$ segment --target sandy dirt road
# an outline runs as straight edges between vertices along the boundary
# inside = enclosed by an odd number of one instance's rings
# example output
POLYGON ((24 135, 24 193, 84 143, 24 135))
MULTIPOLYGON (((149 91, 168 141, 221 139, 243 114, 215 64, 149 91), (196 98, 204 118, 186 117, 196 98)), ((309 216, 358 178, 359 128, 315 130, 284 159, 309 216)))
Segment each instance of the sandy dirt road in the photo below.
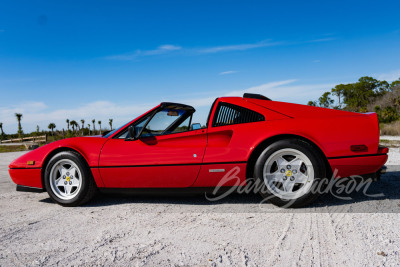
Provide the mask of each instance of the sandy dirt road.
POLYGON ((7 172, 7 165, 22 152, 0 154, 0 266, 23 265, 81 265, 146 266, 164 265, 183 266, 187 265, 210 266, 311 266, 394 266, 400 263, 400 168, 400 152, 398 147, 390 151, 389 169, 380 182, 373 184, 369 189, 369 194, 384 194, 378 197, 369 197, 360 192, 351 194, 351 200, 340 200, 329 194, 321 196, 311 207, 298 210, 282 210, 267 203, 259 205, 261 199, 256 195, 234 195, 217 202, 209 202, 204 197, 104 196, 99 196, 92 202, 82 207, 64 208, 53 203, 46 193, 39 194, 16 192, 7 172))

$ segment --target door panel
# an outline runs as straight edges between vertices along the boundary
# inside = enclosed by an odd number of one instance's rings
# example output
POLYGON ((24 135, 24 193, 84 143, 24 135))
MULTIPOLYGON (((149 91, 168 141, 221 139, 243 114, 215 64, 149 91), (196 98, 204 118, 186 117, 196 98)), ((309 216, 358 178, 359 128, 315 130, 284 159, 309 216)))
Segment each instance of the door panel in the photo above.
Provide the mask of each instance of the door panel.
POLYGON ((123 187, 127 188, 144 187, 188 187, 192 185, 196 179, 199 172, 207 141, 206 130, 204 129, 197 130, 180 133, 158 136, 148 137, 133 141, 126 141, 123 139, 110 139, 104 146, 100 156, 99 163, 100 173, 106 187, 123 187))
POLYGON ((192 165, 170 166, 139 167, 130 167, 108 168, 101 168, 101 175, 106 188, 172 188, 189 187, 192 185, 198 174, 200 169, 200 165, 192 165))

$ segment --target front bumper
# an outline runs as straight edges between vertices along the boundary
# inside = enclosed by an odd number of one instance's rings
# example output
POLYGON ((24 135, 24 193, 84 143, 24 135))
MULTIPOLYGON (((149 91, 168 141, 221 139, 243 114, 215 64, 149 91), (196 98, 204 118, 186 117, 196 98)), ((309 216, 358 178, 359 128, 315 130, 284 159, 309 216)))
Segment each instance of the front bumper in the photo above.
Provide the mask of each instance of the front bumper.
POLYGON ((14 183, 18 185, 36 188, 43 188, 41 176, 41 169, 39 168, 10 168, 9 171, 10 176, 14 183))

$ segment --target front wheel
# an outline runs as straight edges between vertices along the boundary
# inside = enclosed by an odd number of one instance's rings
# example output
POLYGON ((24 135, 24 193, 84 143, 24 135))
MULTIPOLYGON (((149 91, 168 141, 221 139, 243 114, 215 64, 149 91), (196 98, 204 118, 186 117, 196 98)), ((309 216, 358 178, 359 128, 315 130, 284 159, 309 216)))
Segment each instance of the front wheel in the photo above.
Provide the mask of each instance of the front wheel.
POLYGON ((289 139, 276 142, 267 147, 261 154, 256 162, 255 171, 255 177, 262 185, 260 192, 263 198, 280 207, 294 208, 304 206, 315 200, 318 196, 318 188, 319 184, 326 175, 326 170, 324 162, 321 157, 310 144, 300 140, 294 139, 289 139))
POLYGON ((45 186, 50 197, 57 203, 63 206, 78 206, 90 200, 95 195, 97 188, 89 169, 82 156, 74 152, 67 151, 69 152, 62 152, 55 155, 49 162, 46 168, 45 175, 45 186))

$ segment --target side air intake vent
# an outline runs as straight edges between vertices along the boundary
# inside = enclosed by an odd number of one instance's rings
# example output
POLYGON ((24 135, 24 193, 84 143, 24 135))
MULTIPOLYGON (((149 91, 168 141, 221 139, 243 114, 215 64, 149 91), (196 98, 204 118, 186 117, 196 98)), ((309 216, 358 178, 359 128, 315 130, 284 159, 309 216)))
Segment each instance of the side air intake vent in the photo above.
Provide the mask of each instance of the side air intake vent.
POLYGON ((264 116, 256 112, 242 107, 227 103, 220 103, 217 108, 216 112, 216 116, 214 116, 212 127, 222 126, 236 124, 256 122, 265 120, 264 116))

